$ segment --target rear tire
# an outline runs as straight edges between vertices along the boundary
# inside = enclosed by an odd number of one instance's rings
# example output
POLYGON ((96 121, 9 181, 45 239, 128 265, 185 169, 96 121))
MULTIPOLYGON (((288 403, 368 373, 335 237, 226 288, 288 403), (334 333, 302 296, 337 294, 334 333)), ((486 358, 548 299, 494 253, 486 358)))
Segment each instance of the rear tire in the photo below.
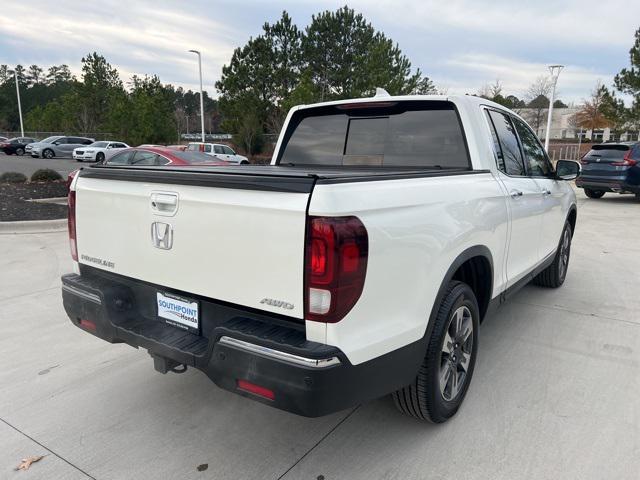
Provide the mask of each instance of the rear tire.
POLYGON ((457 281, 451 281, 448 286, 443 299, 439 306, 423 362, 413 383, 393 393, 394 402, 401 412, 419 419, 439 423, 444 422, 455 415, 463 401, 472 378, 478 347, 479 309, 474 293, 467 284, 457 281))
POLYGON ((54 153, 53 150, 49 149, 45 149, 42 153, 43 158, 48 159, 50 159, 54 157, 54 153))
POLYGON ((604 196, 605 192, 604 191, 588 189, 586 187, 584 190, 586 196, 593 199, 598 199, 604 196))
POLYGON ((24 153, 24 149, 20 148, 17 148, 15 152, 16 155, 19 156, 23 156, 25 152, 24 153))
POLYGON ((562 233, 559 245, 554 258, 553 263, 535 277, 533 283, 536 285, 548 288, 559 288, 564 282, 568 268, 570 255, 572 233, 572 229, 570 223, 566 222, 562 233))

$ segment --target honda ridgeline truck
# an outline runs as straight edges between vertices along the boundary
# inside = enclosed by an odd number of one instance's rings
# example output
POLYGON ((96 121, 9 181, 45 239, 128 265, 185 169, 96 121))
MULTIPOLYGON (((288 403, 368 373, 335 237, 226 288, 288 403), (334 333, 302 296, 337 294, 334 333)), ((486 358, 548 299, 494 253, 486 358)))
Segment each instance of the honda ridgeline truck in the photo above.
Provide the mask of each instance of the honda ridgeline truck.
POLYGON ((197 368, 223 389, 297 414, 319 417, 391 393, 402 413, 441 423, 456 413, 469 387, 478 351, 478 326, 490 311, 531 280, 544 287, 560 287, 565 280, 576 219, 576 198, 568 181, 578 175, 579 164, 560 160, 554 168, 534 133, 519 116, 497 104, 471 96, 381 96, 300 106, 290 110, 269 166, 182 167, 95 165, 78 170, 69 191, 69 234, 75 272, 62 277, 63 304, 73 324, 110 343, 123 343, 147 349, 160 373, 197 368))

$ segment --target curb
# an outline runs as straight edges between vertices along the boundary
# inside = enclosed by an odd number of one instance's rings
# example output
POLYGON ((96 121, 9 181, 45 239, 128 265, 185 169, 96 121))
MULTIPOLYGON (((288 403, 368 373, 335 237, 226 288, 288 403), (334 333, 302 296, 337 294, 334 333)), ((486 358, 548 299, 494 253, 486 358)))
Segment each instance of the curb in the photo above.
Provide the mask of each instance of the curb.
POLYGON ((67 230, 67 218, 62 219, 48 220, 16 221, 8 222, 0 222, 0 235, 22 234, 45 233, 53 233, 67 230))

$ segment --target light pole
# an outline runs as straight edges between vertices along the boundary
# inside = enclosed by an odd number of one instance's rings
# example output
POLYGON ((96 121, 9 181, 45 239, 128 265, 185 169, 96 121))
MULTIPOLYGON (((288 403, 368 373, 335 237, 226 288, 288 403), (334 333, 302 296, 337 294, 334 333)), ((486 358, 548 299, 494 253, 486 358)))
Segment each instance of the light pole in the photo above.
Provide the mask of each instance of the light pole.
POLYGON ((555 93, 557 81, 560 73, 564 67, 563 65, 552 65, 548 67, 550 71, 551 75, 552 83, 552 89, 549 107, 545 139, 545 149, 548 153, 551 128, 552 116, 553 108, 553 104, 555 100, 555 93))
POLYGON ((21 103, 19 87, 17 72, 16 70, 13 70, 16 86, 17 100, 18 104, 19 116, 21 132, 21 136, 24 137, 24 131, 23 120, 22 116, 21 103))
POLYGON ((205 142, 204 118, 204 114, 203 91, 202 74, 201 57, 201 53, 196 50, 189 50, 189 52, 197 54, 198 58, 199 71, 200 87, 200 99, 201 121, 201 128, 202 142, 205 142))

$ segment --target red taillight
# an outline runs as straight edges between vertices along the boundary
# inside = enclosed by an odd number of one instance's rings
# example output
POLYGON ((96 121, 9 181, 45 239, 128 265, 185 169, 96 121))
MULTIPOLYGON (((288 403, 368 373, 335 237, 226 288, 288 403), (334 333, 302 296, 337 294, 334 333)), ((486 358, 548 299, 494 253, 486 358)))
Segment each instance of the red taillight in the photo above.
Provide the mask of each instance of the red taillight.
POLYGON ((308 217, 306 266, 305 271, 305 318, 309 320, 331 323, 339 322, 353 307, 362 293, 366 274, 368 251, 368 235, 365 227, 357 217, 350 216, 346 217, 308 217))
POLYGON ((265 387, 260 386, 247 381, 238 379, 237 382, 237 388, 240 390, 260 396, 269 400, 275 400, 275 393, 271 390, 265 387))
POLYGON ((83 328, 90 331, 96 331, 97 327, 95 323, 89 320, 84 319, 80 319, 78 323, 83 328))
POLYGON ((69 188, 68 195, 68 230, 70 245, 71 255, 74 261, 78 261, 76 230, 76 194, 75 190, 71 190, 70 187, 73 180, 78 171, 74 171, 69 174, 67 182, 67 187, 69 188))
POLYGON ((634 160, 630 158, 631 151, 629 151, 624 157, 622 161, 620 162, 613 162, 609 165, 614 166, 634 166, 639 162, 636 160, 634 160))

